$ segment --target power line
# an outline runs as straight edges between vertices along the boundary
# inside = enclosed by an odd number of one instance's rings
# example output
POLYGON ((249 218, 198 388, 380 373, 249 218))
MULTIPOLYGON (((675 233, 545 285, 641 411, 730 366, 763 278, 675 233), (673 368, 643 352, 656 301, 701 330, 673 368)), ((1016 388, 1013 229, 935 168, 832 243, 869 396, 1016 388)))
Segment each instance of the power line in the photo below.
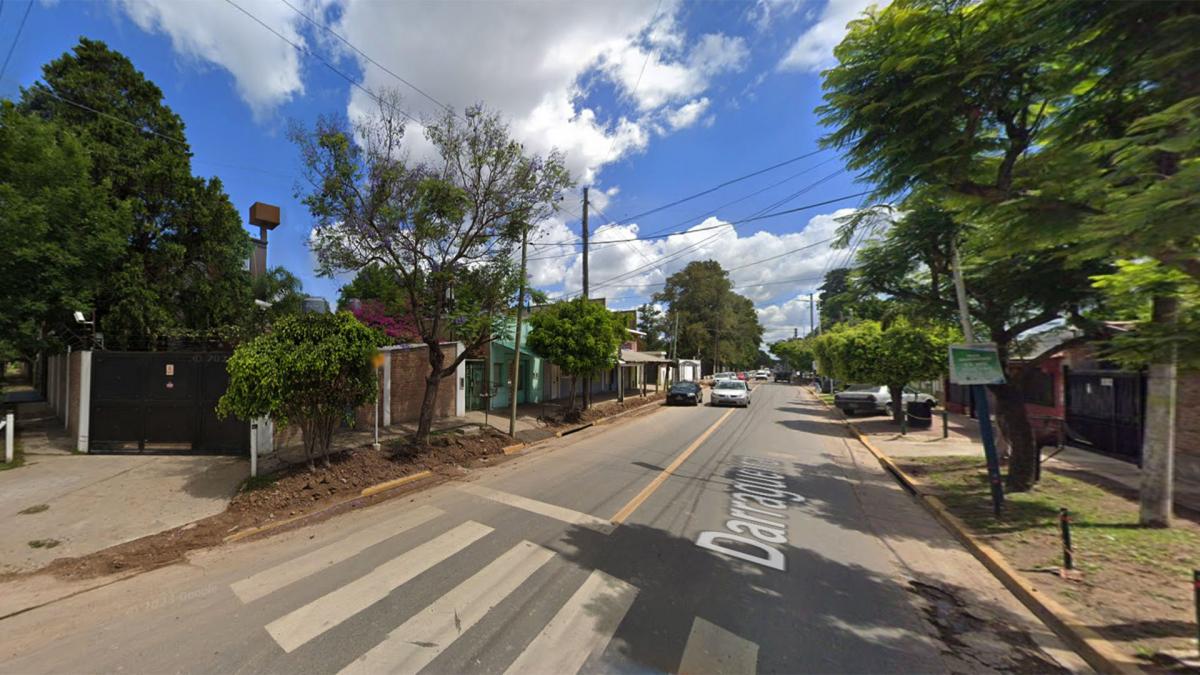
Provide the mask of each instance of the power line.
POLYGON ((640 218, 672 207, 711 193, 728 186, 810 157, 820 153, 819 149, 783 161, 756 171, 725 181, 715 186, 665 204, 631 216, 625 215, 621 220, 626 222, 640 218))
POLYGON ((13 41, 8 51, 2 66, 0 66, 0 77, 3 77, 21 35, 27 19, 33 7, 34 0, 29 0, 19 25, 13 41))
POLYGON ((242 7, 233 0, 224 0, 229 4, 302 54, 308 55, 318 60, 333 72, 354 87, 365 93, 380 105, 392 109, 418 125, 421 121, 397 106, 383 101, 379 96, 363 85, 358 82, 317 53, 302 46, 293 41, 242 7))
MULTIPOLYGON (((634 98, 638 89, 652 53, 652 51, 648 50, 634 87, 630 94, 631 98, 634 98)), ((658 18, 659 13, 661 9, 662 0, 658 0, 655 11, 649 26, 652 29, 658 18)))
POLYGON ((325 24, 314 19, 287 0, 279 0, 284 4, 311 24, 325 31, 339 40, 366 60, 394 78, 411 88, 435 104, 441 107, 457 117, 452 108, 432 96, 408 80, 400 76, 364 52, 346 38, 325 24))
MULTIPOLYGON (((639 267, 593 285, 597 288, 605 287, 611 282, 627 279, 656 264, 661 264, 677 258, 683 254, 723 234, 727 231, 722 231, 704 239, 676 252, 660 258, 651 264, 639 267)), ((774 213, 762 214, 765 209, 761 209, 752 216, 715 227, 733 226, 739 224, 792 213, 825 205, 846 199, 863 195, 871 191, 864 191, 856 194, 845 196, 774 213)), ((691 232, 700 231, 696 229, 691 232)))

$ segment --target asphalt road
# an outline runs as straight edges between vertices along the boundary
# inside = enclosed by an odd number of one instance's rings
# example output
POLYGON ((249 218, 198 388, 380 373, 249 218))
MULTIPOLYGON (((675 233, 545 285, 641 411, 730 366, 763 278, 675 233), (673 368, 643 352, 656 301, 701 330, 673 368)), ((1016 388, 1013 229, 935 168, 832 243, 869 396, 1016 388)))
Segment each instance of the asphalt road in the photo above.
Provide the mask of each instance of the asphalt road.
POLYGON ((202 553, 183 564, 158 570, 0 621, 0 672, 341 672, 552 673, 589 672, 1046 672, 1079 665, 1034 618, 1026 613, 901 490, 847 442, 844 428, 794 386, 772 383, 757 387, 750 409, 666 408, 613 427, 592 429, 459 481, 272 538, 202 553))

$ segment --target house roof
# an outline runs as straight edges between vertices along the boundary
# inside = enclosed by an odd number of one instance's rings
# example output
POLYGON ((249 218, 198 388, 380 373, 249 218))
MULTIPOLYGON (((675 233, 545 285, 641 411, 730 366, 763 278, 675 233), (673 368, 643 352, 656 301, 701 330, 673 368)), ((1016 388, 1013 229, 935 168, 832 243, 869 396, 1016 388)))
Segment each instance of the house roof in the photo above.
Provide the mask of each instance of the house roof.
POLYGON ((669 359, 646 352, 641 352, 625 349, 620 349, 620 360, 626 364, 669 364, 674 362, 669 359))

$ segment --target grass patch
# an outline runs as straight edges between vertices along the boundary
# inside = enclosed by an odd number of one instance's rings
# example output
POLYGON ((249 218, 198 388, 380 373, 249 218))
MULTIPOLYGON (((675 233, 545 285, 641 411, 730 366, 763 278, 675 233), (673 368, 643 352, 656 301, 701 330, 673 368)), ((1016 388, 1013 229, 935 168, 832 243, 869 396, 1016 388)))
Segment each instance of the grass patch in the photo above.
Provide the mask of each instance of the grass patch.
POLYGON ((832 407, 834 404, 834 394, 819 393, 818 395, 820 399, 832 407))
MULTIPOLYGON (((0 471, 15 469, 23 465, 25 461, 25 459, 21 443, 18 441, 14 441, 14 458, 12 462, 8 463, 3 462, 3 455, 0 454, 0 471)), ((3 439, 0 437, 0 453, 4 452, 3 445, 3 439)), ((4 432, 0 431, 1 436, 4 432)))
POLYGON ((22 515, 27 515, 34 514, 46 511, 50 508, 48 504, 39 504, 32 506, 28 507, 17 512, 22 515))
POLYGON ((238 492, 250 492, 267 488, 271 486, 277 481, 278 477, 272 473, 267 475, 261 475, 250 477, 243 481, 238 492))
POLYGON ((1144 528, 1138 524, 1138 503, 1087 481, 1044 470, 1039 483, 1028 492, 1006 494, 1005 511, 1000 519, 993 517, 986 470, 980 457, 912 457, 900 460, 902 468, 920 481, 974 532, 982 536, 1019 569, 1028 574, 1037 585, 1050 591, 1084 620, 1131 654, 1146 658, 1148 654, 1196 648, 1191 576, 1200 559, 1200 524, 1179 517, 1171 529, 1144 528), (1056 575, 1036 573, 1062 564, 1059 508, 1069 509, 1076 571, 1082 578, 1067 582, 1056 575))
POLYGON ((40 549, 44 548, 48 549, 57 547, 61 542, 55 539, 40 539, 27 542, 31 548, 40 549))

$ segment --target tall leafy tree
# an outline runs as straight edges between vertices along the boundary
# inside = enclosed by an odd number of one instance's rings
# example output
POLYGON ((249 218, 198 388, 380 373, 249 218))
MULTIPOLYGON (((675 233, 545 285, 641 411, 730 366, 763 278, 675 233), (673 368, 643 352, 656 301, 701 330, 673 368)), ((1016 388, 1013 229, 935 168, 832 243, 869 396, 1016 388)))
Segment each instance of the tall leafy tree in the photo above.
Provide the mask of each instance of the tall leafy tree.
POLYGON ((556 364, 571 378, 570 409, 575 410, 577 382, 579 378, 614 366, 617 360, 617 351, 625 337, 625 323, 621 318, 598 303, 581 298, 559 302, 536 311, 530 318, 529 348, 536 354, 556 364))
POLYGON ((322 118, 312 130, 295 125, 290 135, 298 147, 311 190, 301 197, 316 220, 314 247, 324 274, 356 270, 378 263, 394 274, 428 354, 429 365, 415 441, 425 443, 431 427, 438 386, 443 378, 452 377, 458 364, 503 329, 503 320, 514 304, 519 276, 512 256, 522 237, 554 211, 558 196, 571 182, 559 153, 543 157, 528 155, 497 114, 474 106, 461 117, 451 113, 424 126, 426 137, 437 157, 427 162, 411 161, 403 150, 405 123, 395 92, 383 94, 377 108, 352 125, 342 119, 322 118), (467 347, 457 358, 447 361, 439 345, 451 335, 467 347))
POLYGON ((20 110, 57 123, 77 136, 88 153, 93 184, 104 187, 110 209, 120 209, 127 217, 125 252, 111 267, 110 276, 94 298, 99 324, 111 345, 139 345, 154 337, 176 329, 205 330, 244 322, 252 306, 250 279, 243 265, 250 252, 250 241, 219 180, 192 176, 190 154, 181 118, 163 103, 162 91, 133 66, 129 59, 100 42, 83 38, 73 50, 43 67, 43 80, 22 91, 20 110))
POLYGON ((643 339, 647 351, 663 351, 669 349, 672 326, 668 324, 666 315, 653 304, 645 303, 637 309, 637 329, 645 334, 643 339))
POLYGON ((103 188, 92 181, 90 158, 79 138, 59 124, 21 113, 9 102, 0 103, 0 223, 0 241, 4 242, 0 267, 0 361, 20 357, 29 359, 44 349, 59 345, 77 328, 71 314, 92 306, 99 287, 107 282, 106 274, 122 250, 126 211, 109 201, 103 188))
POLYGON ((678 320, 679 331, 677 352, 680 357, 710 360, 717 366, 734 367, 751 367, 756 364, 763 331, 751 300, 734 292, 727 272, 715 261, 693 261, 683 269, 669 277, 663 290, 654 295, 654 302, 667 305, 666 321, 673 328, 678 320))

